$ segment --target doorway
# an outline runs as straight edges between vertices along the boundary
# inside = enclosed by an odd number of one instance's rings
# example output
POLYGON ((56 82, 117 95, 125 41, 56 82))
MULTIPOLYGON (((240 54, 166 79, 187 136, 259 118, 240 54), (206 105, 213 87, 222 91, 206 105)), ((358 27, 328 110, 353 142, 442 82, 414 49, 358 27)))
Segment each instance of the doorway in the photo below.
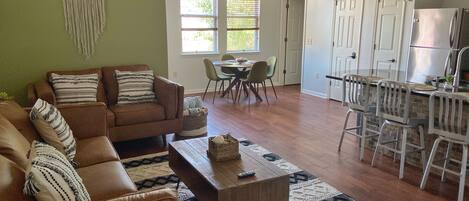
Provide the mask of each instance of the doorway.
MULTIPOLYGON (((362 25, 363 5, 363 0, 336 0, 335 11, 334 28, 333 47, 331 71, 330 74, 334 76, 340 77, 348 73, 358 73, 358 66, 360 55, 359 48, 360 50, 360 41, 362 25)), ((335 100, 342 101, 342 81, 336 80, 331 80, 329 90, 329 98, 335 100)))
POLYGON ((301 81, 301 72, 303 45, 304 11, 305 4, 305 0, 285 0, 286 9, 285 16, 286 17, 284 26, 285 31, 284 35, 285 47, 284 55, 283 77, 283 81, 284 85, 288 85, 299 84, 301 81))

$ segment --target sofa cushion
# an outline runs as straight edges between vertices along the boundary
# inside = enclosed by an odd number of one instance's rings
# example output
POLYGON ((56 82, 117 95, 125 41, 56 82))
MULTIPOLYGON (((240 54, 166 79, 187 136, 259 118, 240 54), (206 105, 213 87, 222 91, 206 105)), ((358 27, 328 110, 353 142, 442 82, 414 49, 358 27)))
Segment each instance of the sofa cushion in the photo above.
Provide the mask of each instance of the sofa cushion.
POLYGON ((24 195, 22 191, 25 181, 25 172, 18 167, 12 162, 0 154, 0 197, 2 200, 13 201, 20 201, 33 200, 28 197, 24 195))
POLYGON ((115 70, 126 71, 139 71, 148 70, 150 69, 148 65, 145 65, 141 64, 139 65, 118 66, 108 67, 103 67, 102 70, 103 79, 104 87, 106 91, 108 103, 109 105, 113 105, 117 104, 118 94, 118 85, 117 81, 115 77, 115 70))
POLYGON ((118 104, 127 104, 148 103, 155 102, 154 81, 154 74, 152 70, 142 71, 123 71, 115 70, 116 77, 118 84, 118 104))
POLYGON ((135 193, 110 200, 108 201, 177 201, 176 192, 173 190, 167 188, 163 188, 163 189, 154 190, 146 192, 141 192, 135 193))
POLYGON ((140 104, 116 105, 109 107, 114 113, 116 120, 116 125, 119 126, 134 125, 132 124, 146 123, 151 122, 160 121, 165 119, 165 114, 164 107, 156 103, 144 103, 140 104))
POLYGON ((50 77, 50 81, 54 89, 57 104, 77 104, 82 103, 97 102, 97 91, 99 80, 98 74, 76 75, 60 75, 53 72, 50 77))
POLYGON ((106 200, 124 195, 130 193, 138 191, 136 187, 127 174, 121 163, 117 161, 101 163, 94 165, 82 168, 77 169, 78 173, 83 180, 84 184, 88 191, 92 200, 106 200))
POLYGON ((119 157, 117 154, 108 138, 104 136, 95 137, 83 139, 77 141, 77 151, 76 155, 75 160, 78 164, 79 167, 85 167, 96 164, 111 161, 119 161, 119 157))
POLYGON ((21 132, 26 139, 27 139, 29 143, 40 138, 34 126, 30 120, 29 115, 21 106, 17 103, 13 101, 5 101, 7 102, 2 102, 0 105, 0 114, 2 115, 10 122, 15 126, 17 130, 21 132))
POLYGON ((58 109, 54 106, 39 98, 34 105, 30 113, 30 118, 36 128, 40 134, 41 138, 48 143, 64 154, 71 161, 73 161, 76 153, 76 141, 73 135, 73 133, 66 121, 58 109))
POLYGON ((34 141, 31 146, 30 157, 28 168, 26 172, 26 179, 23 191, 26 195, 33 196, 39 201, 62 200, 70 200, 91 201, 90 197, 80 177, 74 168, 72 164, 68 161, 67 157, 55 148, 45 143, 34 141))
POLYGON ((24 136, 4 117, 0 114, 0 154, 17 164, 22 170, 25 170, 28 162, 27 157, 28 152, 30 148, 30 144, 24 136))
POLYGON ((97 100, 98 102, 102 102, 107 103, 104 87, 102 80, 103 78, 102 74, 101 69, 97 68, 93 68, 89 69, 80 70, 70 71, 53 71, 47 72, 47 79, 49 80, 50 78, 52 73, 58 74, 61 75, 79 75, 94 74, 98 74, 99 82, 98 81, 97 100))

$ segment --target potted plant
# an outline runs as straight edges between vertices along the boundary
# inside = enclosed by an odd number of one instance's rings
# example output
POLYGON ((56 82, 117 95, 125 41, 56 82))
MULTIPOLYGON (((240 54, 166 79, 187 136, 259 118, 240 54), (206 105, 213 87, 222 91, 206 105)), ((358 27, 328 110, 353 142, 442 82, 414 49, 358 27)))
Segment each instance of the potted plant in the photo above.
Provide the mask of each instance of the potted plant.
POLYGON ((449 90, 453 89, 454 76, 452 75, 448 75, 444 77, 445 79, 444 89, 449 90))
POLYGON ((6 101, 11 100, 14 98, 10 96, 9 97, 8 93, 4 92, 0 92, 0 103, 6 101))

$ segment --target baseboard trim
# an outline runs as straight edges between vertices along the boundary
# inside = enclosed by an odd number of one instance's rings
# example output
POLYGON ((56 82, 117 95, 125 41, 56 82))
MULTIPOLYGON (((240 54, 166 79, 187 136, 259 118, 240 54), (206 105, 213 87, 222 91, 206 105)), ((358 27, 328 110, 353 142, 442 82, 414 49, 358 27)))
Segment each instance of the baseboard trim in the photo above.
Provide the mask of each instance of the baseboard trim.
POLYGON ((324 99, 328 99, 328 98, 326 93, 321 93, 305 89, 301 89, 301 93, 317 97, 324 99))

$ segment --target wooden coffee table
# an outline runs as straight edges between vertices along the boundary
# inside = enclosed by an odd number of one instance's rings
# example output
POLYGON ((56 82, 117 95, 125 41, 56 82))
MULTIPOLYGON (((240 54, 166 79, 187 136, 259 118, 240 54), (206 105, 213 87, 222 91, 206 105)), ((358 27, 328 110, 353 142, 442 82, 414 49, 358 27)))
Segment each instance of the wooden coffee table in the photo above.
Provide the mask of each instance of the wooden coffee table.
POLYGON ((173 142, 169 144, 169 165, 180 179, 184 182, 200 201, 287 201, 289 198, 289 175, 284 171, 242 145, 240 145, 240 149, 241 159, 222 162, 211 161, 207 156, 208 138, 198 138, 189 140, 173 142), (240 179, 236 176, 239 172, 254 170, 257 174, 253 177, 240 179))

